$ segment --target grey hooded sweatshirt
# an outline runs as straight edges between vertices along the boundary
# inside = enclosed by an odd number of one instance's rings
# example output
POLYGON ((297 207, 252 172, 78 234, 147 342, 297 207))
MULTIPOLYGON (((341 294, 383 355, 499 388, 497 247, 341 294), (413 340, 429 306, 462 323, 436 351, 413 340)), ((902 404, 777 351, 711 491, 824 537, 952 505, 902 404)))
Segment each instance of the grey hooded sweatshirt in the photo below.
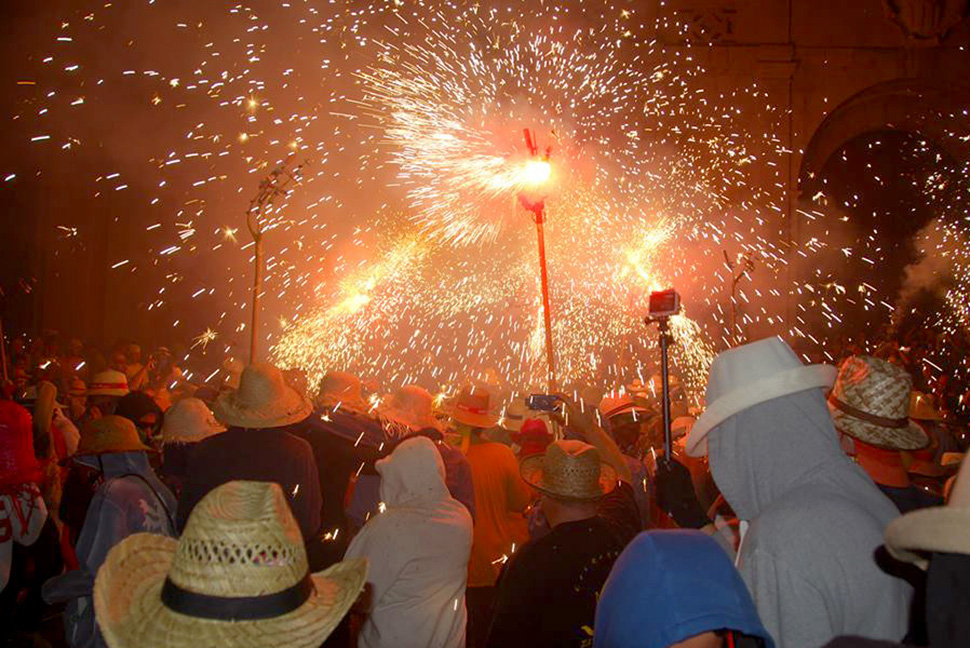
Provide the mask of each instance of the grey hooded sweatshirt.
POLYGON ((881 544, 885 527, 899 512, 862 471, 842 451, 821 391, 813 389, 761 403, 729 418, 709 432, 709 460, 714 480, 740 519, 750 524, 740 549, 739 569, 753 597, 762 621, 780 648, 817 648, 838 635, 850 634, 899 641, 906 631, 911 590, 904 582, 882 572, 874 561, 874 553, 881 544))

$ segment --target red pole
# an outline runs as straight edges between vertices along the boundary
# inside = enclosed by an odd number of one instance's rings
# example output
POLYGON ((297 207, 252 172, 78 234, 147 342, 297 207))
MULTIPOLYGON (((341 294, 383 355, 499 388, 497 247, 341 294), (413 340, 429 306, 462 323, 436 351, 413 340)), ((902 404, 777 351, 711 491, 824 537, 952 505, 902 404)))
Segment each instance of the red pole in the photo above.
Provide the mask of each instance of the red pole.
POLYGON ((548 387, 549 393, 557 393, 557 386, 551 324, 550 301, 543 228, 544 220, 544 203, 539 203, 536 207, 535 212, 537 229, 541 285, 543 304, 544 322, 549 379, 548 387))

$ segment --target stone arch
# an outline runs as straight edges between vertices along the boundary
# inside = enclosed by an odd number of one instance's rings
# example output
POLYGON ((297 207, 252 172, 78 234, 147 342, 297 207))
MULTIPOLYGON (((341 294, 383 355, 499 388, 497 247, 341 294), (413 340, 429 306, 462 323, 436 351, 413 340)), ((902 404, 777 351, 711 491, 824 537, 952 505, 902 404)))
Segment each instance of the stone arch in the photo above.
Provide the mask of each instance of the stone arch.
POLYGON ((871 86, 850 97, 828 114, 815 131, 802 157, 798 178, 798 187, 802 196, 811 195, 819 189, 819 175, 826 162, 843 144, 864 133, 881 130, 902 130, 920 134, 931 140, 954 159, 962 161, 970 159, 970 146, 947 133, 947 121, 941 117, 957 112, 963 112, 970 103, 970 86, 946 86, 917 79, 899 79, 871 86))

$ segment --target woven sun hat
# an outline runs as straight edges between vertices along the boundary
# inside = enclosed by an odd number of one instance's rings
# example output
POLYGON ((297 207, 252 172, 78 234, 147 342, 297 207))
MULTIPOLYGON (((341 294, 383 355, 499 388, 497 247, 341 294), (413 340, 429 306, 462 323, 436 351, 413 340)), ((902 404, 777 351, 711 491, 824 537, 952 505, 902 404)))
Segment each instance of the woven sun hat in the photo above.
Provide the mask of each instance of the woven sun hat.
POLYGON ((164 422, 161 429, 162 444, 179 443, 194 443, 225 431, 225 427, 218 422, 212 412, 201 399, 189 397, 181 400, 174 404, 165 414, 164 422))
POLYGON ((454 421, 467 425, 473 428, 486 429, 494 427, 498 424, 500 417, 491 413, 491 396, 489 391, 479 387, 467 386, 457 395, 448 412, 454 421))
POLYGON ((72 398, 84 398, 87 394, 87 387, 84 381, 79 378, 73 377, 70 382, 68 392, 68 396, 72 398))
POLYGON ((107 369, 94 375, 88 387, 87 396, 114 396, 121 397, 127 395, 129 391, 128 383, 126 375, 120 371, 112 369, 107 369))
POLYGON ((651 411, 644 403, 642 399, 629 391, 614 390, 607 393, 600 402, 599 407, 599 411, 601 416, 607 419, 623 414, 631 412, 646 413, 651 411))
POLYGON ((593 446, 577 440, 562 440, 551 443, 544 453, 527 457, 520 462, 520 474, 525 481, 538 490, 557 499, 574 500, 591 500, 599 498, 612 491, 616 486, 618 477, 613 467, 602 461, 598 450, 593 446))
POLYGON ((143 451, 153 450, 142 443, 137 430, 133 422, 123 417, 114 414, 90 421, 82 428, 77 449, 73 456, 98 455, 112 453, 143 451))
POLYGON ((340 371, 328 371, 320 381, 318 392, 314 403, 318 406, 344 409, 359 413, 366 413, 369 408, 364 398, 361 380, 357 377, 349 373, 340 371))
POLYGON ((768 401, 811 389, 829 389, 837 374, 836 368, 828 365, 804 365, 794 352, 781 338, 774 336, 719 353, 712 362, 706 393, 706 409, 696 421, 687 437, 686 450, 689 456, 705 456, 707 452, 707 435, 722 422, 746 409, 768 401))
POLYGON ((2 399, 0 403, 0 486, 14 486, 30 482, 39 482, 43 477, 42 465, 36 459, 34 448, 31 416, 27 409, 13 401, 2 399))
POLYGON ((903 368, 881 359, 868 356, 850 356, 843 363, 828 399, 829 406, 835 426, 840 432, 877 447, 896 450, 916 450, 929 444, 929 438, 920 426, 909 419, 910 395, 912 388, 912 378, 903 368))
POLYGON ((312 407, 308 400, 286 384, 279 369, 270 363, 255 363, 246 367, 242 373, 238 389, 220 395, 212 406, 217 419, 225 425, 251 429, 276 428, 296 423, 304 420, 312 413, 312 407))
POLYGON ((511 432, 518 432, 522 427, 527 418, 534 414, 528 409, 524 398, 519 397, 512 400, 506 407, 499 422, 501 427, 511 432))
POLYGON ((412 431, 416 431, 426 428, 438 429, 439 425, 434 415, 433 397, 428 391, 418 385, 407 385, 397 390, 394 394, 386 396, 377 410, 379 416, 390 423, 406 427, 412 431))
POLYGON ((922 569, 928 568, 928 553, 949 553, 970 554, 970 462, 963 461, 951 491, 947 505, 916 510, 893 520, 887 527, 884 542, 890 553, 898 559, 918 565, 922 569))
POLYGON ((935 407, 931 397, 924 393, 916 391, 912 391, 910 397, 909 414, 909 418, 919 421, 942 421, 944 417, 935 407))
POLYGON ((356 600, 366 581, 367 565, 365 558, 340 562, 322 572, 310 574, 302 535, 278 484, 233 480, 209 492, 193 510, 179 540, 148 532, 131 535, 112 548, 96 576, 93 595, 97 622, 110 648, 167 648, 205 646, 232 646, 236 648, 315 648, 322 644, 356 600))

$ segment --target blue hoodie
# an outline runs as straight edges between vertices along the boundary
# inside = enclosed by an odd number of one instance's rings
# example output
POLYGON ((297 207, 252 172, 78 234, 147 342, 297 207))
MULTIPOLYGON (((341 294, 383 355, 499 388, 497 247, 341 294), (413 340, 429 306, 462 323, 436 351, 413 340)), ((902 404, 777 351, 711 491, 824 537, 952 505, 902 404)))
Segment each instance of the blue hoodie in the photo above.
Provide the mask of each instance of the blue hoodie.
POLYGON ((705 632, 727 629, 764 639, 766 648, 774 648, 774 643, 762 625, 746 586, 722 548, 708 535, 692 529, 642 532, 629 544, 616 561, 602 591, 596 610, 594 648, 664 648, 705 632))

